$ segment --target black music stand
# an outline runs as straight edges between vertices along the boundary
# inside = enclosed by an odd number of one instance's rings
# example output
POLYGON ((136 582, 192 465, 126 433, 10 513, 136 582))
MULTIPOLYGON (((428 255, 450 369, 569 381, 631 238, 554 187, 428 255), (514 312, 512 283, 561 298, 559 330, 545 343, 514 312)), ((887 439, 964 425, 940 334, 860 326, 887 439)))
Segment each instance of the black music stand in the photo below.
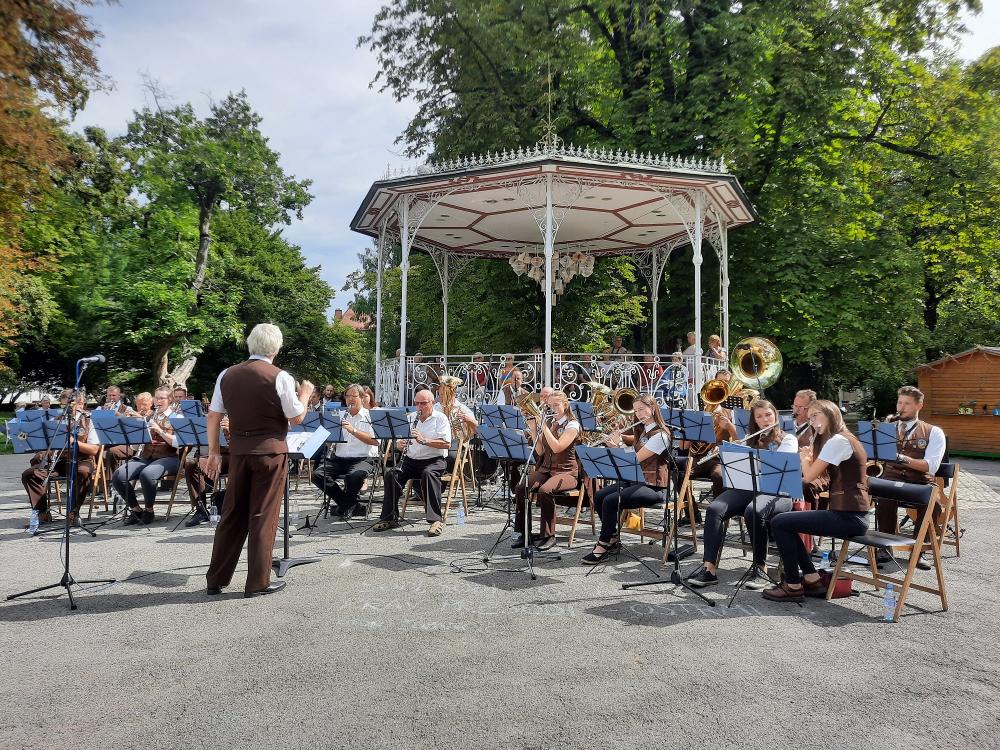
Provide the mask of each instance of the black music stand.
MULTIPOLYGON (((330 408, 323 411, 308 412, 300 426, 305 430, 312 431, 321 427, 329 433, 322 446, 319 450, 325 465, 332 444, 344 443, 342 416, 340 412, 330 408)), ((330 499, 327 493, 329 479, 324 465, 324 475, 322 491, 323 500, 312 522, 307 514, 305 522, 300 528, 309 530, 310 536, 314 529, 318 527, 319 515, 321 511, 325 520, 329 516, 330 504, 330 499)), ((347 518, 348 527, 353 528, 353 526, 347 518)))
MULTIPOLYGON (((409 414, 414 413, 405 408, 394 408, 390 409, 376 409, 368 410, 374 435, 383 445, 388 441, 389 448, 388 457, 380 446, 380 473, 382 478, 383 492, 385 492, 385 475, 387 468, 387 458, 391 457, 393 468, 397 465, 395 450, 397 440, 407 440, 412 438, 411 425, 409 414)), ((374 497, 376 483, 373 481, 369 497, 369 513, 374 497)), ((360 534, 364 534, 372 528, 375 524, 363 528, 360 534)), ((402 525, 404 519, 398 519, 402 525)))
POLYGON ((736 408, 732 410, 733 412, 733 423, 736 429, 738 440, 743 440, 749 434, 751 434, 750 427, 750 414, 749 410, 742 408, 736 408))
MULTIPOLYGON (((11 420, 6 424, 7 433, 12 442, 12 449, 15 454, 19 454, 58 451, 60 456, 67 446, 66 432, 62 428, 60 420, 11 420)), ((57 464, 58 460, 47 462, 47 466, 41 468, 47 471, 46 480, 46 495, 49 481, 54 469, 49 467, 57 464)), ((31 534, 36 537, 50 530, 36 530, 31 534)), ((43 410, 29 410, 34 411, 43 412, 43 410)))
MULTIPOLYGON (((660 410, 672 432, 672 446, 668 456, 671 485, 669 494, 671 498, 664 513, 664 545, 666 545, 668 525, 672 525, 672 561, 673 565, 669 580, 657 580, 623 584, 623 590, 663 584, 672 584, 676 593, 678 586, 696 596, 710 606, 715 606, 715 601, 708 598, 701 592, 696 590, 681 577, 679 565, 682 556, 679 544, 679 528, 680 510, 679 506, 680 472, 674 453, 673 444, 678 441, 715 442, 715 436, 711 416, 699 411, 663 406, 660 410), (673 523, 669 523, 672 505, 673 523)), ((688 456, 687 461, 694 460, 688 456)), ((689 550, 691 545, 685 545, 689 550)))
MULTIPOLYGON (((289 462, 286 461, 286 471, 283 504, 283 554, 281 558, 273 558, 272 565, 276 572, 277 577, 282 578, 290 568, 301 565, 318 562, 322 559, 318 557, 296 558, 290 558, 289 499, 289 479, 288 468, 289 462)), ((322 445, 329 433, 322 426, 315 430, 310 432, 303 431, 291 432, 286 436, 287 454, 288 458, 302 459, 311 457, 322 445)))
POLYGON ((178 408, 181 414, 182 415, 189 418, 206 416, 204 410, 202 403, 198 400, 194 399, 183 399, 178 402, 178 408))
MULTIPOLYGON (((617 483, 617 517, 621 516, 621 492, 623 483, 638 484, 646 484, 635 452, 619 448, 576 446, 576 454, 584 474, 593 479, 603 479, 617 483)), ((618 549, 623 550, 659 579, 659 574, 630 550, 621 544, 621 529, 619 529, 619 540, 618 549)), ((593 566, 586 575, 589 576, 597 566, 593 566)))
MULTIPOLYGON (((509 405, 481 404, 482 424, 490 427, 508 429, 514 429, 522 431, 526 430, 526 421, 521 411, 515 406, 509 405)), ((503 485, 509 488, 510 482, 510 469, 512 462, 505 459, 497 460, 503 471, 503 485)), ((477 501, 477 505, 482 506, 481 497, 477 501)), ((481 482, 477 490, 481 493, 481 482)), ((494 491, 494 497, 498 494, 494 491)))
POLYGON ((886 423, 875 423, 871 421, 859 421, 857 428, 858 438, 864 448, 868 460, 879 462, 898 462, 898 445, 897 426, 896 422, 886 423))
POLYGON ((490 426, 480 425, 477 431, 487 455, 501 463, 504 468, 503 489, 507 519, 492 547, 483 555, 483 562, 487 564, 503 539, 508 529, 513 529, 513 516, 512 501, 507 473, 509 465, 513 463, 528 463, 530 449, 521 430, 490 426))
MULTIPOLYGON (((67 511, 64 523, 64 543, 63 573, 59 582, 6 596, 7 601, 54 588, 66 588, 71 610, 77 609, 72 590, 72 585, 98 583, 113 583, 116 579, 95 579, 77 580, 72 577, 70 564, 71 534, 70 516, 73 510, 73 499, 75 494, 76 476, 79 457, 79 446, 76 440, 69 440, 74 424, 67 417, 64 434, 67 442, 71 444, 71 457, 67 481, 67 511)), ((73 397, 68 403, 65 412, 68 417, 70 407, 79 391, 83 373, 89 363, 79 359, 76 364, 76 373, 73 397)))
POLYGON ((593 404, 581 401, 570 401, 570 407, 572 412, 581 425, 581 432, 596 432, 600 429, 598 425, 597 418, 594 412, 593 404))
MULTIPOLYGON (((720 451, 720 461, 723 467, 723 481, 727 488, 746 490, 752 492, 753 524, 757 528, 757 500, 760 495, 769 496, 771 509, 778 497, 804 498, 800 453, 757 449, 724 442, 720 451)), ((750 564, 737 583, 727 606, 731 607, 744 584, 752 578, 757 567, 752 554, 750 564)), ((765 527, 765 550, 768 531, 765 527)))
MULTIPOLYGON (((101 415, 91 418, 100 445, 104 448, 121 445, 129 449, 143 446, 152 442, 149 426, 145 419, 141 417, 123 417, 114 414, 106 416, 101 415)), ((109 518, 102 521, 99 527, 111 522, 120 512, 124 513, 128 506, 126 499, 122 498, 122 511, 118 510, 118 494, 112 491, 113 499, 113 515, 109 518)))
MULTIPOLYGON (((29 423, 30 424, 42 424, 46 433, 58 441, 60 456, 68 446, 66 442, 66 426, 61 417, 59 419, 29 423)), ((95 529, 100 528, 104 523, 93 524, 93 528, 88 524, 83 523, 80 519, 78 514, 76 520, 70 525, 87 533, 92 537, 96 536, 95 529)), ((58 531, 57 526, 36 531, 34 535, 39 536, 58 531)), ((46 478, 46 489, 51 480, 52 474, 50 471, 46 478)), ((67 503, 67 517, 68 517, 71 504, 67 503)), ((68 408, 65 416, 68 416, 68 408)), ((58 458, 53 464, 58 462, 58 458)))
MULTIPOLYGON (((171 416, 169 420, 177 440, 178 447, 195 448, 200 458, 200 448, 209 446, 207 434, 207 417, 198 415, 188 417, 185 411, 185 416, 171 416)), ((215 481, 210 479, 206 476, 205 488, 196 500, 195 506, 189 506, 188 510, 171 531, 176 531, 189 515, 197 509, 202 510, 206 516, 210 516, 205 500, 214 489, 215 481)), ((227 444, 224 432, 220 428, 220 445, 225 448, 227 444)), ((190 403, 197 404, 200 411, 201 406, 200 402, 184 400, 180 404, 190 403)), ((180 466, 179 471, 184 469, 180 466)))

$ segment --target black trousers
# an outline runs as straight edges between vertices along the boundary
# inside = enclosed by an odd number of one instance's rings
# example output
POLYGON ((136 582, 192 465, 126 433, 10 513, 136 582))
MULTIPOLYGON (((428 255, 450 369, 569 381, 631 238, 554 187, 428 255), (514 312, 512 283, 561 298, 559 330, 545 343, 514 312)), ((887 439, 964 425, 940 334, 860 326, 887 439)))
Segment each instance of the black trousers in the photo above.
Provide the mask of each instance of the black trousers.
POLYGON ((654 506, 664 503, 666 499, 666 490, 654 488, 644 484, 637 484, 625 485, 615 482, 604 487, 595 495, 595 505, 601 519, 601 529, 599 539, 603 542, 610 542, 617 532, 621 511, 654 506), (619 500, 619 487, 621 487, 620 504, 619 500))
POLYGON ((803 575, 817 572, 799 534, 803 533, 843 539, 864 534, 868 529, 868 514, 864 512, 856 512, 817 510, 784 513, 774 518, 771 525, 772 534, 783 562, 785 580, 792 584, 800 583, 803 575))
POLYGON ((420 485, 426 508, 426 517, 429 522, 442 521, 441 496, 441 475, 446 467, 446 457, 439 457, 423 460, 417 460, 404 456, 399 466, 387 471, 385 477, 385 489, 380 519, 385 520, 397 520, 399 516, 399 498, 402 494, 406 481, 413 479, 420 485))
POLYGON ((348 511, 358 502, 360 492, 366 478, 372 469, 374 459, 370 457, 341 457, 331 456, 317 464, 311 477, 312 484, 322 491, 335 503, 339 511, 348 511), (343 489, 338 485, 336 480, 343 478, 343 489))

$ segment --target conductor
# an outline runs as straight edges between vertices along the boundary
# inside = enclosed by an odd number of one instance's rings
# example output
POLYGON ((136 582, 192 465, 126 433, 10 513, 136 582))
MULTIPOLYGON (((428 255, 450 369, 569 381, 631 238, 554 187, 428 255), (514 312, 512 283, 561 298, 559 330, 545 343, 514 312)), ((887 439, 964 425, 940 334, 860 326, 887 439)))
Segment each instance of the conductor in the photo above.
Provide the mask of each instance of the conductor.
POLYGON ((224 415, 229 414, 230 432, 230 464, 221 520, 216 531, 210 564, 207 574, 207 595, 218 595, 230 583, 245 541, 248 537, 248 572, 244 594, 247 598, 278 592, 286 586, 284 581, 271 582, 272 553, 287 474, 287 446, 285 441, 289 425, 302 423, 314 385, 304 380, 297 390, 293 376, 271 364, 284 342, 279 327, 269 324, 257 324, 247 338, 249 360, 222 371, 217 380, 207 420, 209 452, 205 474, 214 482, 221 467, 220 425, 224 415))

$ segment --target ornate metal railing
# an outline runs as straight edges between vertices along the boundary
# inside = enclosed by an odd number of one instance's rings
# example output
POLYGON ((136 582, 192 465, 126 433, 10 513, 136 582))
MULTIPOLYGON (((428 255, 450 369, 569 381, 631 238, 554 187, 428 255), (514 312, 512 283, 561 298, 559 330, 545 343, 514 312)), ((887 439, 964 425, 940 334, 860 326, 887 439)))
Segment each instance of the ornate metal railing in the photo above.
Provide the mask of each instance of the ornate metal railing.
MULTIPOLYGON (((610 355, 589 353, 554 353, 553 358, 552 386, 565 391, 571 399, 586 399, 589 395, 588 382, 597 382, 610 388, 633 388, 641 393, 653 392, 661 401, 683 402, 690 408, 696 408, 695 376, 699 367, 701 372, 700 384, 710 380, 725 362, 709 357, 643 354, 610 355)), ((459 378, 458 397, 470 406, 486 403, 495 403, 510 362, 521 372, 521 387, 537 393, 544 384, 544 356, 539 353, 458 355, 446 357, 407 357, 403 402, 411 403, 414 389, 420 385, 435 386, 443 374, 459 378)), ((377 369, 380 401, 385 406, 399 406, 399 358, 382 360, 377 369)))

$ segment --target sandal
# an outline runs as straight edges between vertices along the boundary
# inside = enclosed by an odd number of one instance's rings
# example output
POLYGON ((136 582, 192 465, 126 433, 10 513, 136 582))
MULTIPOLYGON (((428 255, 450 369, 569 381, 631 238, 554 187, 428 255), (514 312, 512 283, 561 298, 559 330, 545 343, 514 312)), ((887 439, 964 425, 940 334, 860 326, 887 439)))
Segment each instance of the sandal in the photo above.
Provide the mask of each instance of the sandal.
POLYGON ((377 522, 372 528, 372 532, 381 532, 400 527, 399 526, 398 522, 391 520, 384 519, 377 522))
POLYGON ((617 542, 606 542, 599 541, 592 552, 588 554, 581 559, 582 564, 587 565, 595 565, 603 561, 608 557, 618 551, 619 547, 617 542), (602 552, 597 551, 598 548, 603 548, 602 552))
POLYGON ((436 522, 432 523, 430 527, 427 532, 427 537, 437 537, 441 535, 443 530, 443 524, 437 520, 436 522))

